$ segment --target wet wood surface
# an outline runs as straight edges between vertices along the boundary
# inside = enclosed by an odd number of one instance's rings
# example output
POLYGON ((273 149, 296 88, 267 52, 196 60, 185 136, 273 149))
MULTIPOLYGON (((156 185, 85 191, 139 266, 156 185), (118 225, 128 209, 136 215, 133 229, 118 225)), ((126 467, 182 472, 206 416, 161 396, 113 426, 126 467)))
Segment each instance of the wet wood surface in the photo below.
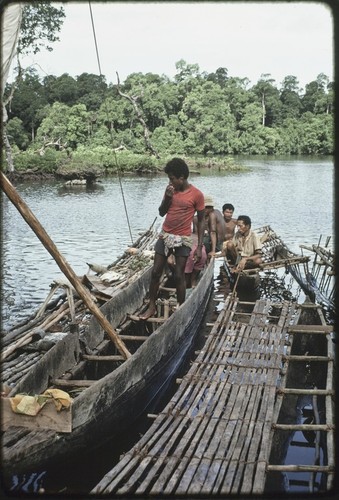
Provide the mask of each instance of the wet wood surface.
MULTIPOLYGON (((179 389, 142 438, 98 484, 91 493, 102 494, 148 496, 166 495, 170 497, 213 496, 240 494, 263 494, 269 463, 273 432, 278 426, 277 421, 283 393, 278 390, 284 387, 285 374, 284 365, 291 361, 287 330, 290 326, 298 322, 300 313, 295 303, 287 302, 273 305, 266 298, 256 301, 250 315, 237 314, 240 303, 236 298, 229 297, 213 326, 202 350, 181 382, 179 389)), ((331 426, 315 426, 306 429, 333 431, 331 426)), ((325 336, 330 329, 309 326, 308 331, 322 330, 325 336)), ((292 470, 304 470, 307 466, 301 464, 292 466, 292 470)), ((319 471, 331 472, 331 467, 319 466, 319 471)), ((322 360, 331 363, 332 353, 322 360)), ((308 470, 312 472, 315 467, 308 466, 308 470)), ((249 303, 244 303, 242 307, 249 307, 249 303)), ((329 399, 328 391, 323 391, 329 399)), ((295 431, 299 425, 293 425, 295 431)))

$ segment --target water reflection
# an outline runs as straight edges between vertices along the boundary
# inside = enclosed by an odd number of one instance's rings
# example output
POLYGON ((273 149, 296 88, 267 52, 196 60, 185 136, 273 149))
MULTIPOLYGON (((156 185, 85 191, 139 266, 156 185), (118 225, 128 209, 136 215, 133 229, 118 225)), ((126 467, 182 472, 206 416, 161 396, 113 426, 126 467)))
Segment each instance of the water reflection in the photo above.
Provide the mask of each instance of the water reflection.
MULTIPOLYGON (((16 186, 18 191, 73 269, 80 276, 87 272, 86 261, 109 265, 152 223, 157 214, 167 181, 165 174, 154 178, 137 176, 122 178, 121 186, 118 178, 105 178, 93 188, 70 190, 57 181, 22 183, 16 186)), ((275 160, 271 158, 242 158, 241 161, 250 171, 233 173, 203 171, 201 175, 192 174, 189 178, 190 182, 206 193, 213 195, 216 208, 220 208, 228 201, 235 205, 235 215, 242 213, 251 215, 253 228, 269 224, 293 251, 299 253, 299 245, 317 243, 320 232, 325 236, 333 234, 333 162, 330 158, 319 159, 275 160)), ((4 328, 27 316, 40 305, 47 295, 51 282, 62 274, 53 259, 7 198, 2 196, 2 317, 4 328)))
POLYGON ((100 194, 100 192, 104 191, 104 187, 101 183, 97 182, 95 183, 78 184, 72 185, 66 185, 64 184, 57 189, 57 192, 59 196, 70 195, 74 195, 86 193, 95 194, 100 194))

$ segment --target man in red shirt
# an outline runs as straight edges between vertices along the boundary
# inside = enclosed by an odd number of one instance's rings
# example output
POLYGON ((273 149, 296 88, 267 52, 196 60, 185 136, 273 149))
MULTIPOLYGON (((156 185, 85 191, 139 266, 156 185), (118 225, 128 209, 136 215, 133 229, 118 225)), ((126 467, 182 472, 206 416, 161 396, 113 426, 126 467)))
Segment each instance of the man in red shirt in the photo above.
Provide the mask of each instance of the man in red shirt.
POLYGON ((190 253, 192 245, 192 223, 194 215, 197 211, 197 221, 198 243, 195 253, 195 260, 200 261, 202 254, 204 227, 204 196, 201 191, 188 182, 189 170, 185 161, 179 158, 173 158, 166 165, 164 170, 170 180, 159 208, 160 217, 166 215, 159 238, 155 246, 155 254, 149 293, 150 299, 148 308, 144 314, 140 315, 140 319, 145 320, 154 315, 156 308, 155 303, 159 287, 160 279, 169 255, 175 254, 175 273, 177 297, 178 304, 182 304, 185 300, 186 291, 185 276, 185 267, 187 258, 190 253))

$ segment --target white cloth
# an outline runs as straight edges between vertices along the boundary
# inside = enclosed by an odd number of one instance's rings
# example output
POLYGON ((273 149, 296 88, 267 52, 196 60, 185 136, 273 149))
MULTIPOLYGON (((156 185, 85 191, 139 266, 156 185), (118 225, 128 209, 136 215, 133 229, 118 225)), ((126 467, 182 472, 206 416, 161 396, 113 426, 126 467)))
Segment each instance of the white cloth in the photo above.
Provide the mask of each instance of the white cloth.
MULTIPOLYGON (((22 8, 21 4, 10 4, 4 8, 4 14, 2 17, 2 38, 1 42, 2 62, 1 68, 2 90, 2 96, 4 91, 12 61, 15 54, 19 35, 22 12, 22 8)), ((7 122, 7 114, 4 104, 3 107, 3 122, 7 122)))
POLYGON ((191 248, 193 243, 192 238, 192 237, 177 235, 173 235, 175 234, 168 233, 162 230, 159 235, 159 239, 160 238, 164 240, 164 249, 166 257, 169 253, 171 249, 182 246, 183 245, 187 246, 191 248))

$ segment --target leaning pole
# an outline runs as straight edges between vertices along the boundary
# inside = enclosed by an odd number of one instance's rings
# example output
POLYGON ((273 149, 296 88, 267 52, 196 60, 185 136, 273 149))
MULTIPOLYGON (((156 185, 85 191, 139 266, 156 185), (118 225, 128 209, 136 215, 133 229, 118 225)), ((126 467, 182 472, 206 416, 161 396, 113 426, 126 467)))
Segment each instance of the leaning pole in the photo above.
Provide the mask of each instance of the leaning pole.
POLYGON ((73 286, 92 314, 97 318, 98 322, 114 343, 121 355, 127 360, 131 355, 124 343, 107 319, 93 300, 91 295, 81 282, 71 267, 59 251, 56 246, 34 214, 20 196, 15 189, 4 173, 0 171, 1 188, 31 228, 47 250, 51 255, 63 273, 73 286))

